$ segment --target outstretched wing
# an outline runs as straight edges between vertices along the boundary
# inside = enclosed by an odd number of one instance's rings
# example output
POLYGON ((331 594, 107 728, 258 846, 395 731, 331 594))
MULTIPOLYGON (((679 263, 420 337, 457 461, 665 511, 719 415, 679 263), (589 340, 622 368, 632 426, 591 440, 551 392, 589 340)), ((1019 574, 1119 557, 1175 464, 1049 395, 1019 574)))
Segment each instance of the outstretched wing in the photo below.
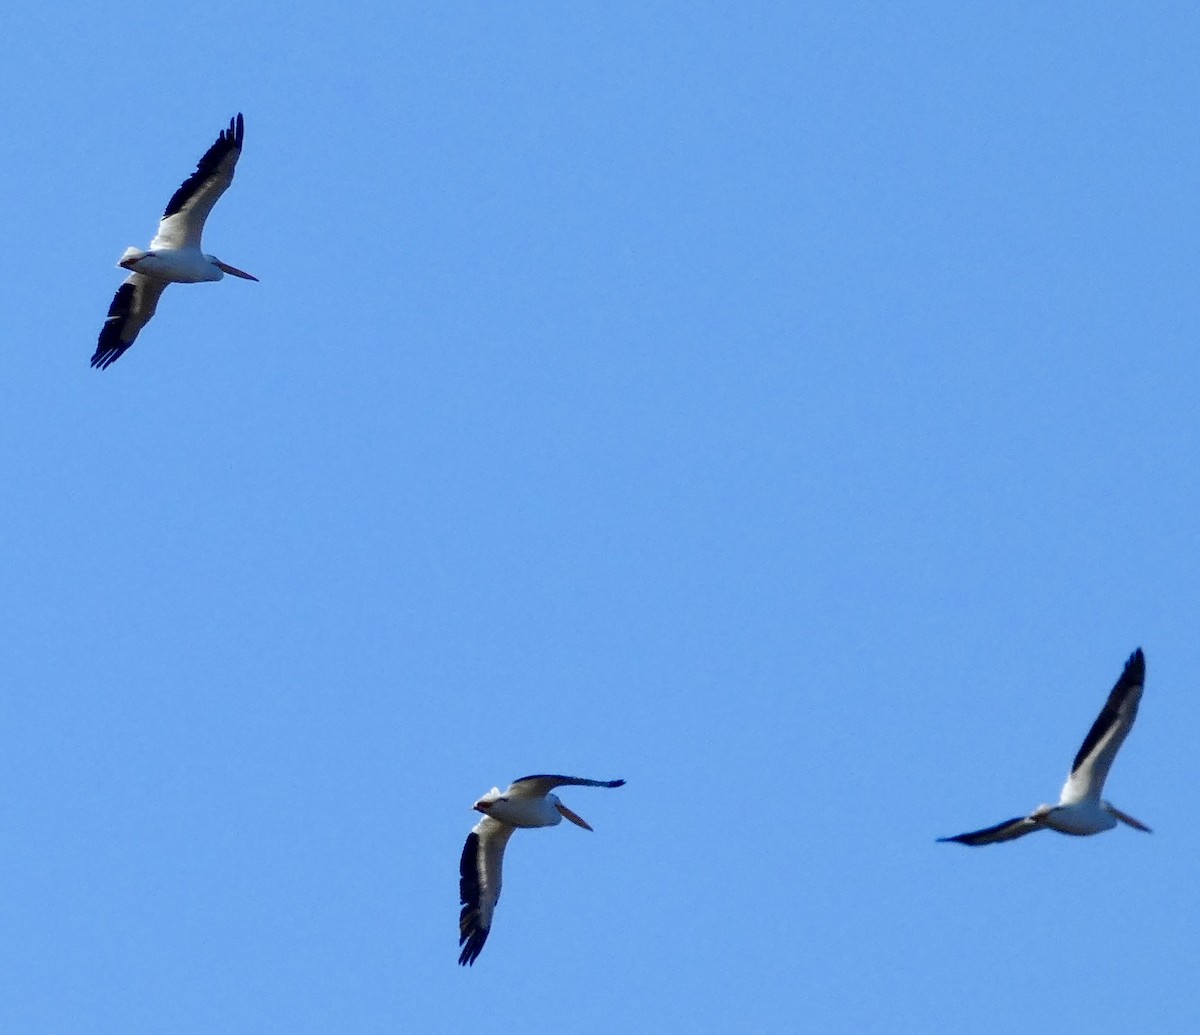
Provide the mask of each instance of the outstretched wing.
POLYGON ((140 331, 154 314, 160 297, 168 282, 133 272, 120 286, 114 297, 98 339, 97 347, 91 359, 92 368, 105 369, 118 359, 133 343, 140 331))
POLYGON ((539 774, 519 778, 513 782, 505 793, 510 797, 527 797, 531 798, 542 797, 559 786, 586 786, 614 788, 624 785, 624 780, 603 781, 560 775, 539 774))
POLYGON ((955 842, 970 846, 978 846, 1012 840, 1020 837, 1039 829, 1039 824, 1029 817, 1018 817, 987 828, 951 837, 939 838, 938 842, 955 842))
POLYGON ((1128 659, 1121 675, 1111 691, 1101 712, 1090 729, 1073 762, 1071 771, 1060 796, 1060 804, 1074 804, 1089 799, 1098 799, 1113 761, 1133 725, 1143 691, 1145 676, 1145 661, 1143 652, 1139 647, 1128 659))
POLYGON ((187 178, 170 199, 150 247, 151 251, 159 249, 199 248, 205 222, 216 202, 232 182, 236 165, 242 149, 244 134, 244 118, 239 112, 199 161, 196 171, 187 178))
POLYGON ((505 847, 515 828, 486 816, 473 829, 466 840, 460 863, 460 901, 462 905, 460 916, 460 965, 472 965, 481 952, 489 934, 494 910, 500 896, 503 857, 505 847))

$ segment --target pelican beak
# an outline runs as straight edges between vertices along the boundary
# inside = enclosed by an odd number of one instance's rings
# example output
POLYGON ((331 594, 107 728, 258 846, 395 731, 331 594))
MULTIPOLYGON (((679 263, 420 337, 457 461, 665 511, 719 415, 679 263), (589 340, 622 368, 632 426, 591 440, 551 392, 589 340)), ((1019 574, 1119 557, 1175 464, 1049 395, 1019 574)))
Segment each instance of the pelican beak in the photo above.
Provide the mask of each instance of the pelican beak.
POLYGON ((486 815, 486 804, 482 800, 475 803, 472 807, 472 809, 486 815))
POLYGON ((1140 831, 1149 833, 1152 832, 1150 828, 1132 817, 1120 811, 1109 803, 1104 802, 1106 809, 1118 820, 1140 831))
POLYGON ((563 817, 582 828, 591 831, 594 830, 588 823, 560 802, 557 802, 555 806, 558 811, 563 817))
POLYGON ((258 278, 250 274, 229 265, 217 259, 214 259, 214 264, 225 273, 236 276, 240 278, 258 282, 258 278))

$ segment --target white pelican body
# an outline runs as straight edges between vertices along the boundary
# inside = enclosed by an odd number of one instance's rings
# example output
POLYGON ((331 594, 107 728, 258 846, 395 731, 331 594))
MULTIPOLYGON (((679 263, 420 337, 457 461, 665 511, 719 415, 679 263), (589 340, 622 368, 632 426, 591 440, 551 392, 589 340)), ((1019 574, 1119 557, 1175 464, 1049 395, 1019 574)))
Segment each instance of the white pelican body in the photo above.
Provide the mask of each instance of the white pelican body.
POLYGON ((1100 797, 1112 762, 1134 723, 1144 686, 1146 661, 1140 647, 1129 658, 1122 673, 1077 754, 1057 805, 1040 805, 1028 816, 1015 818, 991 827, 939 840, 977 846, 1010 840, 1044 828, 1075 836, 1086 836, 1112 829, 1120 821, 1138 830, 1150 832, 1149 828, 1100 797))
POLYGON ((139 274, 169 283, 195 283, 220 281, 224 276, 224 272, 216 257, 204 254, 197 248, 160 249, 155 251, 153 242, 150 251, 129 247, 117 265, 123 268, 132 270, 139 274))
POLYGON ((501 795, 499 788, 494 788, 473 807, 496 821, 513 827, 533 828, 559 825, 563 821, 565 807, 557 795, 549 793, 539 797, 519 797, 520 787, 515 794, 512 787, 518 787, 519 781, 511 786, 507 795, 501 795))
POLYGON ((240 112, 202 157, 195 172, 178 189, 169 202, 148 250, 129 247, 117 265, 131 272, 115 294, 90 364, 103 370, 121 356, 155 312, 160 297, 167 284, 220 281, 226 273, 250 280, 258 279, 201 251, 200 245, 205 221, 217 200, 231 184, 244 139, 244 120, 240 112))
POLYGON ((490 931, 494 910, 499 898, 504 848, 515 829, 556 826, 565 818, 586 830, 593 830, 585 821, 565 806, 551 790, 560 786, 619 787, 625 780, 601 781, 557 775, 534 775, 518 779, 503 793, 495 787, 475 803, 473 808, 485 815, 467 837, 460 863, 460 965, 471 965, 480 954, 490 931))

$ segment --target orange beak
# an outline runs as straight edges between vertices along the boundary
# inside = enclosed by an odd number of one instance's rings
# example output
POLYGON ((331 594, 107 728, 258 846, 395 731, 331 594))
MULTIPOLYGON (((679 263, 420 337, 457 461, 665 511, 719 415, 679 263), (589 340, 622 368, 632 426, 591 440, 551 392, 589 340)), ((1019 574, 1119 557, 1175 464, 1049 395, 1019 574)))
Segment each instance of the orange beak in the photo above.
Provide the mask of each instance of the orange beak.
POLYGON ((1144 824, 1106 802, 1105 807, 1115 818, 1135 829, 1148 833, 1152 832, 1150 828, 1144 824))
POLYGON ((219 260, 214 260, 215 265, 224 272, 241 278, 257 282, 258 278, 254 276, 227 264, 219 260))
POLYGON ((590 825, 575 813, 559 802, 555 807, 563 817, 582 828, 591 831, 594 830, 590 825))

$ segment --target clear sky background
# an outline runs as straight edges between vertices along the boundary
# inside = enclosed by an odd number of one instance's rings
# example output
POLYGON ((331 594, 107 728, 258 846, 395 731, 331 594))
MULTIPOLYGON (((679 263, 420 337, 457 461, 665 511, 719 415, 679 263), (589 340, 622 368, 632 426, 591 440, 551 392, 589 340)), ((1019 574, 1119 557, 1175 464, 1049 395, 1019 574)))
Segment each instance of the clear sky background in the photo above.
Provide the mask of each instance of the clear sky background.
POLYGON ((732 1032, 1184 1032, 1200 1014, 1195 746, 1200 714, 1200 304, 1200 10, 1194 4, 483 4, 252 5, 217 1, 200 6, 29 5, 9 13, 1 40, 6 362, 0 385, 2 688, 0 695, 0 1028, 7 1032, 732 1032), (146 246, 166 201, 235 112, 245 112, 247 140, 235 183, 210 219, 205 248, 262 280, 171 288, 137 344, 106 373, 88 366, 127 245, 146 246), (527 772, 628 779, 624 788, 562 794, 595 827, 518 832, 490 942, 472 970, 457 967, 458 859, 478 795, 527 772), (1132 649, 1149 659, 1142 714, 1109 779, 1108 798, 1154 828, 1076 840, 1047 833, 978 851, 934 842, 1055 800, 1070 760, 1132 649))

